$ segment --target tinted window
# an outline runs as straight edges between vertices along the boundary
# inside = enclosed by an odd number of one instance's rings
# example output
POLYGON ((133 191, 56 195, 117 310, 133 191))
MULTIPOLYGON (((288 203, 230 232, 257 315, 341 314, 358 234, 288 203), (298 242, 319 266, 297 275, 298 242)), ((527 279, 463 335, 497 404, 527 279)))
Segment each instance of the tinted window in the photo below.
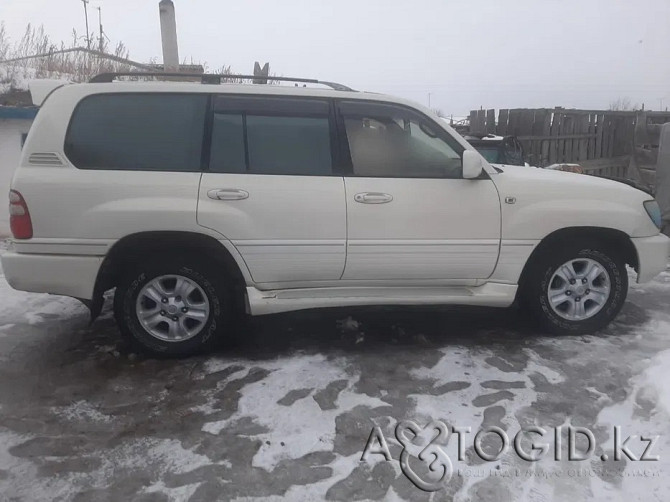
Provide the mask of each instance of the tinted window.
POLYGON ((503 162, 510 165, 517 165, 522 166, 525 164, 523 156, 523 150, 520 144, 510 141, 505 144, 504 151, 504 157, 503 162))
POLYGON ((463 148, 454 140, 449 141, 448 135, 411 110, 384 104, 357 103, 351 102, 341 105, 355 175, 377 177, 425 177, 460 178, 462 174, 462 166, 461 155, 463 148))
POLYGON ((331 173, 330 130, 328 118, 256 116, 248 116, 246 120, 249 156, 249 172, 264 174, 298 174, 327 175, 331 173))
POLYGON ((86 169, 153 170, 180 171, 200 171, 201 155, 207 99, 207 95, 169 94, 102 94, 86 98, 76 107, 66 138, 65 153, 75 166, 86 169))
POLYGON ((213 120, 212 139, 210 159, 210 170, 216 172, 241 173, 246 172, 245 145, 243 123, 243 116, 231 114, 215 114, 213 120))
POLYGON ((218 97, 215 101, 215 112, 213 124, 210 170, 214 172, 264 174, 301 175, 328 175, 332 173, 331 141, 327 102, 295 99, 218 97))
POLYGON ((485 145, 478 146, 474 146, 477 150, 488 162, 493 163, 500 163, 500 152, 498 147, 494 145, 489 146, 485 145))

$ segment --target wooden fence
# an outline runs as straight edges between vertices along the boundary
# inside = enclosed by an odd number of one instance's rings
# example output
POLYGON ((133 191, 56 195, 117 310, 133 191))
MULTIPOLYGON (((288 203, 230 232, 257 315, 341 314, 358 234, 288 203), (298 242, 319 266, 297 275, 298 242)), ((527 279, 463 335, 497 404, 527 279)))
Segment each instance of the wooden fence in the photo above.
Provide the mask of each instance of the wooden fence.
MULTIPOLYGON (((470 133, 505 135, 515 135, 524 147, 527 162, 532 165, 543 167, 556 163, 581 163, 587 171, 594 170, 593 174, 623 176, 631 156, 634 152, 635 133, 639 112, 629 111, 575 110, 571 109, 556 108, 554 109, 500 109, 497 117, 494 109, 470 111, 470 133)), ((644 112, 644 121, 657 124, 670 121, 670 112, 644 112)))

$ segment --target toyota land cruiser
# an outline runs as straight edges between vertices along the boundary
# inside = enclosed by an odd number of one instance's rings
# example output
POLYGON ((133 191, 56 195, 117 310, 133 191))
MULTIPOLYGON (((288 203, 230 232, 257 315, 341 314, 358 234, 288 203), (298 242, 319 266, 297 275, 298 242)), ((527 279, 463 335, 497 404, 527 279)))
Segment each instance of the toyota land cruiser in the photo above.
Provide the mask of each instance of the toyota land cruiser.
POLYGON ((398 98, 353 91, 341 85, 295 79, 312 87, 224 84, 220 75, 201 75, 202 82, 120 81, 122 75, 106 73, 85 84, 62 85, 45 99, 29 134, 9 194, 12 240, 1 260, 6 278, 15 289, 71 296, 83 300, 96 317, 105 291, 115 288, 114 313, 122 334, 141 348, 155 353, 184 355, 208 349, 232 335, 234 313, 244 309, 253 315, 321 307, 384 304, 451 304, 508 307, 517 299, 549 330, 558 333, 588 333, 605 327, 622 308, 628 289, 627 264, 636 270, 638 283, 649 280, 666 268, 670 239, 659 233, 660 211, 652 196, 622 183, 577 174, 511 166, 494 167, 430 110, 398 98))

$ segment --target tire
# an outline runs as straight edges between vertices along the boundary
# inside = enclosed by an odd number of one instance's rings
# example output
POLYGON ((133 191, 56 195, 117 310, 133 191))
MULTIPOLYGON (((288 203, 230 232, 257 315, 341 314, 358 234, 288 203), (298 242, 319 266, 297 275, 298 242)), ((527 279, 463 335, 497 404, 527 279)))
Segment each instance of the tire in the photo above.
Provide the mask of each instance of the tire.
POLYGON ((213 273, 215 267, 191 258, 174 257, 156 262, 144 262, 127 272, 117 286, 114 299, 114 311, 116 320, 122 335, 137 350, 154 356, 175 357, 184 357, 213 350, 228 335, 231 328, 231 295, 222 274, 213 273), (181 291, 185 298, 180 297, 181 291))
POLYGON ((534 259, 524 277, 521 293, 522 304, 529 310, 542 327, 555 334, 585 334, 592 333, 604 328, 617 316, 625 301, 628 289, 628 277, 624 261, 621 257, 604 250, 596 242, 591 244, 562 246, 555 249, 547 249, 534 259), (573 277, 566 281, 570 274, 570 270, 575 273, 573 277), (589 269, 592 274, 583 277, 589 269), (597 276, 592 281, 591 276, 597 276))

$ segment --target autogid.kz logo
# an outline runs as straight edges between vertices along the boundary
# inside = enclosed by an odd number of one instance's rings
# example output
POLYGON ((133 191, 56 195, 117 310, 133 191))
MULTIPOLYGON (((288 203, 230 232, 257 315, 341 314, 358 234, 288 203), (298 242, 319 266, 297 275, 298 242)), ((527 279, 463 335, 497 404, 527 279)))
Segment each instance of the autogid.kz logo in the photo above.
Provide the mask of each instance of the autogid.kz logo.
POLYGON ((448 428, 443 422, 437 421, 432 422, 422 429, 415 423, 411 421, 403 421, 398 424, 395 431, 397 439, 403 447, 400 456, 400 465, 403 472, 416 486, 426 491, 435 491, 440 489, 451 477, 453 473, 453 467, 450 459, 440 445, 446 444, 448 437, 448 428), (414 456, 428 465, 430 472, 440 475, 437 481, 429 482, 420 478, 410 465, 410 458, 414 456), (413 439, 421 437, 426 430, 430 434, 437 433, 433 438, 428 440, 427 446, 415 447, 413 439), (414 437, 407 437, 408 432, 412 433, 414 437))
MULTIPOLYGON (((451 446, 457 448, 454 457, 461 462, 466 460, 466 448, 484 462, 496 462, 507 454, 512 454, 527 462, 536 462, 544 458, 558 462, 562 461, 579 462, 590 460, 596 452, 597 444, 594 434, 588 428, 569 425, 546 429, 536 426, 522 428, 511 438, 503 428, 493 426, 480 429, 473 436, 471 427, 450 427, 440 421, 432 421, 422 427, 410 419, 398 423, 395 428, 395 438, 401 447, 398 459, 401 471, 418 488, 429 492, 442 490, 454 475, 472 475, 470 470, 456 470, 447 451, 450 436, 457 436, 451 446)), ((660 457, 654 453, 659 436, 651 435, 637 435, 623 436, 620 426, 614 426, 611 433, 612 444, 600 445, 598 458, 601 462, 625 460, 634 462, 641 461, 658 461, 660 457)), ((367 463, 373 455, 382 455, 385 461, 393 461, 386 438, 379 426, 373 426, 360 460, 367 463)), ((577 467, 565 471, 551 471, 551 477, 557 477, 564 474, 571 477, 589 475, 582 469, 577 467)), ((646 469, 638 475, 648 476, 659 475, 660 471, 646 469)), ((525 473, 517 469, 512 475, 520 476, 525 473)))

